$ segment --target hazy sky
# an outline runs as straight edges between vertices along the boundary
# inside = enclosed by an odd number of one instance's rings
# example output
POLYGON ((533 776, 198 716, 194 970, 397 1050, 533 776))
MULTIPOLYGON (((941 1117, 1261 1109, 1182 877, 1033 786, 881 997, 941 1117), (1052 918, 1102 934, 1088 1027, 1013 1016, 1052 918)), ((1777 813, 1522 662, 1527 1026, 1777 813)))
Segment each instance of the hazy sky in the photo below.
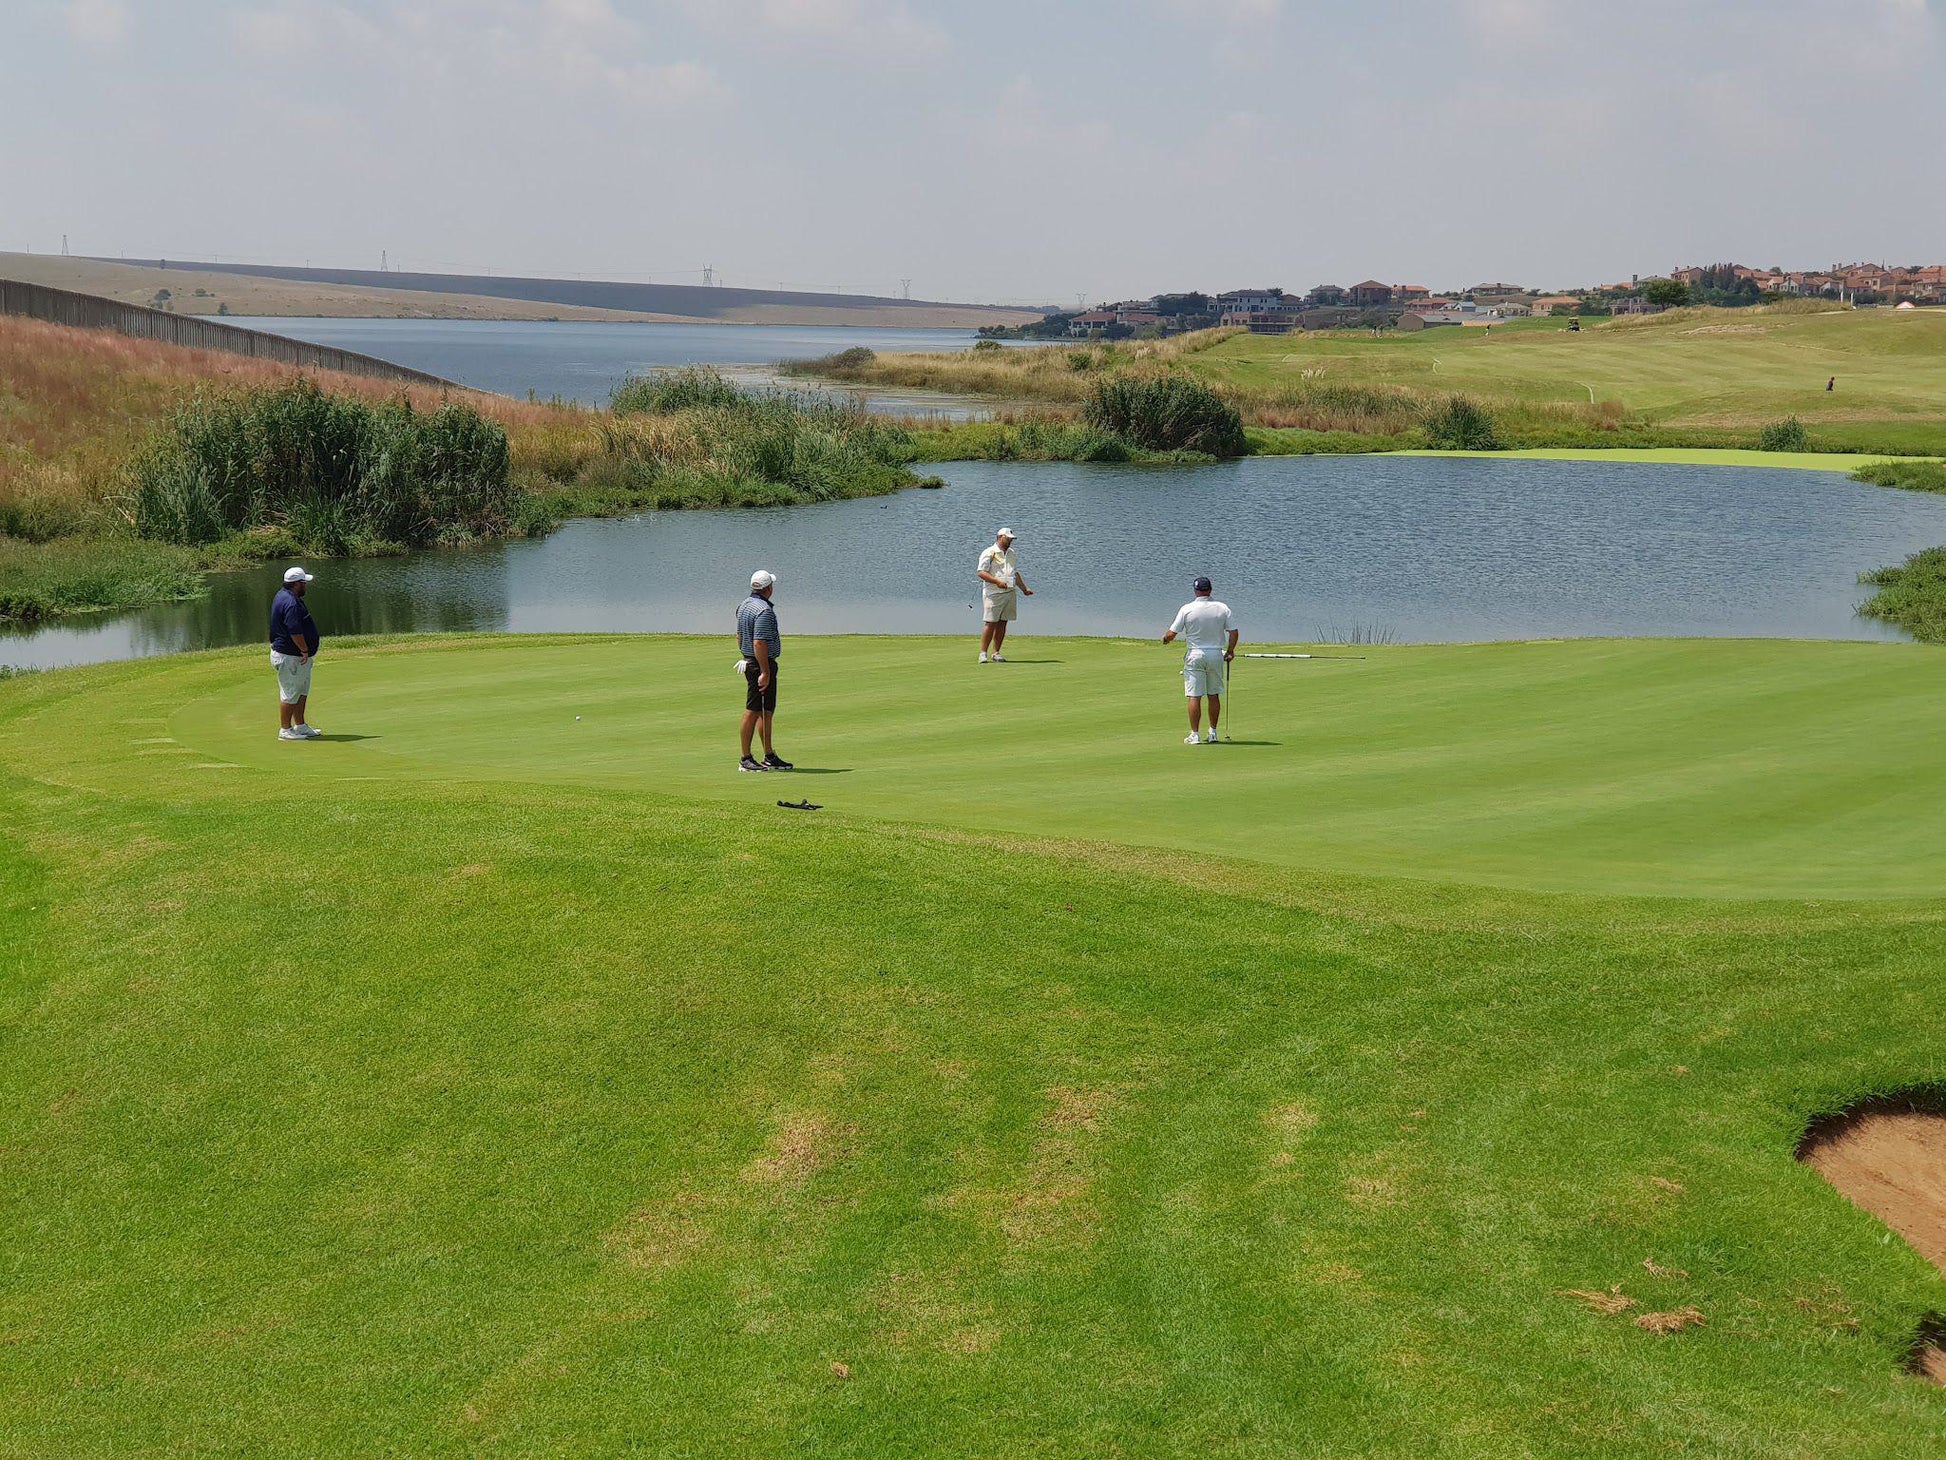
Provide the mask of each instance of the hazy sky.
POLYGON ((1721 259, 1805 267, 1846 259, 1946 262, 1946 192, 1937 153, 1946 125, 1942 6, 1921 0, 1056 0, 0 0, 0 247, 116 254, 235 258, 394 266, 694 280, 708 263, 725 283, 892 292, 909 276, 914 297, 1065 301, 1192 287, 1386 280, 1446 287, 1499 279, 1552 288, 1721 259))

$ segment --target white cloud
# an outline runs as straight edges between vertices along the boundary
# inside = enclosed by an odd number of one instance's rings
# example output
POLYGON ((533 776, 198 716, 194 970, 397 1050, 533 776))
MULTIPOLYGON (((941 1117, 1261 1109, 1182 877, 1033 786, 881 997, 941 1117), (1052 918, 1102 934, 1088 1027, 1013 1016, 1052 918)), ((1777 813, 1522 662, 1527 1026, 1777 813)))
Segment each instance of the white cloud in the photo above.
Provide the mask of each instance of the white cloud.
POLYGON ((1282 11, 1282 0, 1164 0, 1166 8, 1196 20, 1231 26, 1260 25, 1278 19, 1282 11))
POLYGON ((1017 77, 1002 90, 987 121, 973 133, 994 150, 1032 160, 1038 168, 1078 168, 1101 163, 1113 148, 1117 136, 1110 125, 1096 120, 1060 121, 1051 114, 1035 85, 1027 77, 1017 77))
POLYGON ((237 12, 232 18, 233 33, 239 49, 252 58, 264 61, 292 61, 326 46, 354 50, 379 44, 383 36, 378 26, 350 8, 327 0, 283 0, 276 4, 237 12))
POLYGON ((127 39, 133 27, 127 5, 121 0, 69 0, 64 17, 67 30, 73 39, 85 45, 100 47, 118 46, 127 39))
POLYGON ((374 19, 335 0, 276 0, 232 17, 237 49, 254 60, 295 65, 319 62, 340 79, 358 69, 385 70, 395 77, 471 82, 486 92, 553 93, 582 104, 601 98, 658 110, 685 110, 722 103, 729 93, 718 74, 702 61, 656 57, 639 25, 618 12, 610 0, 423 0, 384 11, 374 19))
POLYGON ((942 55, 951 45, 944 29, 914 12, 904 0, 682 0, 697 19, 734 37, 770 45, 802 46, 809 43, 826 52, 873 58, 924 59, 942 55))

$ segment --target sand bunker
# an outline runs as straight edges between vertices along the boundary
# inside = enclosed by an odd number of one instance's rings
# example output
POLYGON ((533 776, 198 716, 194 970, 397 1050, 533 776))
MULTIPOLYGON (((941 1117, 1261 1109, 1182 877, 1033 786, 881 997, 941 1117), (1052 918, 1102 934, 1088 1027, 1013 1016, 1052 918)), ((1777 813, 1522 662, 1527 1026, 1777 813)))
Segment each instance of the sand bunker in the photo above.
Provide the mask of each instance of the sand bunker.
MULTIPOLYGON (((1870 1102, 1812 1127, 1797 1154, 1856 1205, 1874 1215, 1906 1239, 1912 1247, 1946 1274, 1946 1115, 1905 1101, 1870 1102)), ((1946 1386, 1946 1325, 1935 1314, 1919 1332, 1914 1368, 1946 1386)))

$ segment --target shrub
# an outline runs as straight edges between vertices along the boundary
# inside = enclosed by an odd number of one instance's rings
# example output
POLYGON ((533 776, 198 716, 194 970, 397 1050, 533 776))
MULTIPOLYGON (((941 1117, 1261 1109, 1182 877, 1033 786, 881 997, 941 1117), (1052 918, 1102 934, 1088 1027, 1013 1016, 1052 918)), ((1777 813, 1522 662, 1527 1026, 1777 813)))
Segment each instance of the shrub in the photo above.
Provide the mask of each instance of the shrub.
POLYGON ((1764 426, 1759 435, 1759 450, 1773 452, 1801 452, 1807 449, 1807 433, 1801 421, 1795 415, 1764 426))
POLYGON ((973 352, 977 354, 989 354, 1001 352, 1004 348, 998 340, 992 339, 982 339, 973 344, 973 352))
POLYGON ((717 369, 706 365, 694 365, 679 369, 626 377, 611 394, 610 409, 617 415, 637 413, 669 413, 686 409, 709 408, 734 409, 745 402, 747 395, 725 379, 717 369))
POLYGON ((0 502, 0 537, 11 537, 35 543, 44 543, 80 531, 85 515, 79 502, 49 494, 35 494, 0 502))
MULTIPOLYGON (((616 390, 612 416, 596 424, 604 453, 581 469, 570 492, 550 495, 550 511, 597 499, 608 508, 778 505, 884 493, 915 483, 906 466, 917 454, 910 432, 865 410, 859 402, 820 394, 739 390, 706 366, 632 379, 616 390)), ((872 352, 854 350, 841 353, 870 360, 872 352)))
POLYGON ((1492 415, 1473 401, 1463 396, 1452 395, 1443 403, 1429 410, 1425 423, 1425 430, 1430 444, 1437 449, 1479 451, 1499 450, 1501 446, 1492 415))
POLYGON ((404 399, 375 407, 358 398, 330 396, 306 379, 240 396, 195 400, 144 445, 130 469, 129 512, 139 536, 183 545, 205 545, 231 534, 282 524, 306 550, 339 554, 361 544, 428 545, 502 534, 516 516, 523 492, 510 481, 506 432, 467 405, 448 403, 431 412, 418 412, 404 399))
POLYGON ((1141 377, 1120 373, 1100 380, 1083 407, 1083 420, 1096 431, 1121 438, 1147 450, 1196 452, 1219 457, 1242 456, 1248 448, 1238 412, 1208 387, 1184 374, 1141 377))
POLYGON ((1879 591, 1860 608, 1859 612, 1900 626, 1920 640, 1934 643, 1946 641, 1946 548, 1930 548, 1910 556, 1903 565, 1884 568, 1861 576, 1861 582, 1877 587, 1879 591))
POLYGON ((1935 460, 1906 459, 1902 460, 1869 462, 1851 473, 1853 480, 1875 485, 1911 490, 1946 493, 1946 462, 1935 460))

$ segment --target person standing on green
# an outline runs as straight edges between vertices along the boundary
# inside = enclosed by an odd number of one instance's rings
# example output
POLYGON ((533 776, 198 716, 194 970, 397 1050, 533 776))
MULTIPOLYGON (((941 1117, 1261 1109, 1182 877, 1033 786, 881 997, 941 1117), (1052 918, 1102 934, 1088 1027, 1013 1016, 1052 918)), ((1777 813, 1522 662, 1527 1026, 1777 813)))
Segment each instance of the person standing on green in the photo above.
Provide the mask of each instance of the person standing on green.
POLYGON ((319 644, 319 631, 304 601, 307 587, 314 577, 299 566, 292 566, 283 574, 283 586, 273 600, 270 618, 270 661, 279 683, 280 740, 295 741, 319 738, 320 732, 308 724, 306 714, 312 679, 312 666, 319 644))
POLYGON ((979 663, 995 662, 1007 662, 1002 652, 1009 624, 1017 615, 1017 595, 1032 596, 1033 591, 1018 573, 1012 550, 1016 535, 1009 526, 997 529, 995 542, 983 551, 976 566, 976 575, 982 584, 983 622, 979 663))
POLYGON ((774 715, 777 701, 781 635, 772 599, 776 578, 771 572, 759 569, 752 575, 749 595, 739 608, 736 617, 740 655, 739 667, 746 679, 746 703, 740 726, 741 754, 739 770, 743 772, 787 771, 795 768, 775 752, 772 740, 774 715), (760 761, 753 757, 753 736, 759 736, 765 753, 760 761))

